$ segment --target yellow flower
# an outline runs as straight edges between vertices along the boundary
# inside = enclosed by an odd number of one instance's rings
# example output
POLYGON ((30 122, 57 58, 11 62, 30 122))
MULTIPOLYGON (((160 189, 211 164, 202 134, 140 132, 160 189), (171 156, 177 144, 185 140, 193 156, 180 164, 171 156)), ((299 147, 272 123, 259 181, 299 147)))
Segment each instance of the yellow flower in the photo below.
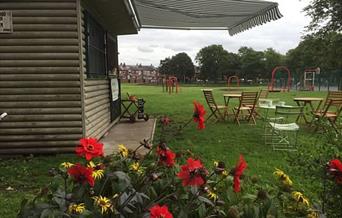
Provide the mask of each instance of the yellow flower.
POLYGON ((104 177, 104 170, 102 168, 102 164, 99 164, 95 165, 94 162, 90 161, 87 165, 88 167, 93 169, 92 177, 96 180, 96 179, 100 179, 104 177))
POLYGON ((218 195, 216 193, 209 190, 208 193, 208 198, 214 201, 216 201, 218 199, 218 195))
POLYGON ((294 191, 293 193, 292 191, 292 196, 298 203, 302 203, 307 206, 309 206, 309 202, 307 198, 305 198, 303 194, 300 192, 294 191))
POLYGON ((94 205, 95 205, 101 208, 101 214, 107 213, 109 210, 113 211, 113 206, 110 200, 111 199, 109 199, 105 197, 99 196, 94 196, 96 197, 92 197, 94 201, 94 205))
POLYGON ((129 152, 127 148, 126 149, 125 145, 121 144, 118 145, 119 149, 119 154, 123 157, 125 158, 128 157, 129 152))
POLYGON ((227 177, 229 174, 225 169, 222 173, 223 176, 227 177))
POLYGON ((67 169, 73 166, 75 164, 68 162, 64 162, 60 164, 60 167, 62 167, 66 169, 67 169))
POLYGON ((276 168, 276 170, 273 174, 277 177, 282 181, 284 185, 292 186, 293 182, 291 181, 290 177, 281 170, 276 168))
POLYGON ((139 163, 137 162, 134 163, 129 166, 130 170, 131 170, 140 174, 143 172, 141 167, 139 163))
POLYGON ((71 203, 73 204, 70 204, 68 208, 68 212, 71 214, 82 214, 85 210, 85 204, 83 203, 77 204, 71 203))
POLYGON ((310 213, 307 214, 307 218, 318 218, 319 216, 319 214, 315 211, 311 210, 310 213))
POLYGON ((218 161, 214 161, 213 163, 215 167, 218 167, 219 163, 218 161))

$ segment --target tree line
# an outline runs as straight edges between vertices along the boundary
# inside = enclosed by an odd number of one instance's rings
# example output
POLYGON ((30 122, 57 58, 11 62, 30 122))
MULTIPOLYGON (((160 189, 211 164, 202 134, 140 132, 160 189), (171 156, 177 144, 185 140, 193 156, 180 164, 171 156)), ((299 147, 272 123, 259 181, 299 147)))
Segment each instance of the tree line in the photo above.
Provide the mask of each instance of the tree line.
MULTIPOLYGON (((309 35, 303 38, 303 39, 296 48, 290 50, 284 55, 276 51, 272 48, 269 48, 264 51, 257 51, 249 47, 241 47, 237 53, 230 52, 224 49, 222 45, 212 45, 202 48, 197 54, 195 59, 198 64, 198 75, 199 79, 214 81, 224 80, 228 76, 236 75, 246 80, 269 79, 272 71, 276 66, 285 65, 290 69, 294 77, 301 77, 306 68, 315 68, 320 67, 323 76, 339 76, 342 72, 342 34, 334 32, 323 36, 313 35, 309 35)), ((195 76, 195 67, 190 57, 185 53, 180 53, 172 57, 160 61, 159 71, 164 74, 177 76, 179 78, 191 78, 195 76)))

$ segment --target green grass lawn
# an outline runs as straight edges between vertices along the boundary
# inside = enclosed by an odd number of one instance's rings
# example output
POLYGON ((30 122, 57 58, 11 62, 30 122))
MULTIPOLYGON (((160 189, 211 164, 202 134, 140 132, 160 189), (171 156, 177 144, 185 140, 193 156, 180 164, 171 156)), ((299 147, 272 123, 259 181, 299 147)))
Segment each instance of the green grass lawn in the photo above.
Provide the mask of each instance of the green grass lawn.
MULTIPOLYGON (((237 161, 239 154, 243 154, 248 164, 248 169, 246 173, 250 175, 258 175, 261 181, 267 181, 273 179, 272 173, 276 167, 285 170, 291 177, 296 187, 314 197, 317 184, 313 183, 311 178, 306 178, 301 175, 290 168, 286 158, 292 153, 286 152, 273 151, 271 147, 265 145, 262 135, 263 131, 263 122, 259 119, 256 126, 242 123, 240 127, 231 121, 223 123, 216 123, 212 121, 208 123, 206 129, 198 131, 193 123, 186 127, 181 137, 171 139, 168 143, 174 150, 189 149, 199 156, 207 166, 212 165, 213 160, 221 160, 225 162, 228 167, 232 167, 237 161)), ((55 156, 31 156, 11 158, 0 158, 0 217, 15 217, 21 201, 23 197, 30 197, 38 191, 40 187, 49 182, 48 170, 53 167, 57 167, 61 162, 73 160, 74 155, 59 155, 55 156)), ((193 100, 197 100, 206 106, 204 97, 201 90, 206 87, 181 87, 180 93, 171 95, 162 92, 162 88, 155 86, 143 86, 122 84, 122 91, 124 97, 126 92, 146 99, 145 112, 155 117, 163 115, 168 115, 174 122, 185 122, 191 119, 193 111, 193 100)), ((288 93, 270 93, 269 97, 279 99, 290 105, 295 105, 293 98, 301 96, 310 97, 326 97, 326 92, 297 92, 293 91, 288 93)), ((315 144, 321 139, 320 135, 307 128, 303 128, 300 132, 299 141, 300 146, 307 146, 314 149, 315 144)), ((213 87, 216 100, 219 104, 223 104, 223 93, 226 92, 223 87, 213 87)), ((243 90, 258 90, 261 88, 249 87, 243 90)), ((231 104, 237 104, 237 100, 233 100, 231 104)))

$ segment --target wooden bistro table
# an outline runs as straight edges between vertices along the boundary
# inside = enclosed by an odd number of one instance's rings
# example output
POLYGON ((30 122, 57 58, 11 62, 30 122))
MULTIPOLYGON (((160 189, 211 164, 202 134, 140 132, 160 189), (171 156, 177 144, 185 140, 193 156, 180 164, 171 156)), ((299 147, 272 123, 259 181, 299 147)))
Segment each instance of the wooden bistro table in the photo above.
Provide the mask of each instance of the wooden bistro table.
MULTIPOLYGON (((294 100, 298 106, 302 106, 307 109, 309 105, 310 114, 311 113, 317 111, 320 107, 324 99, 323 98, 307 97, 296 97, 298 98, 294 98, 294 100), (313 102, 318 102, 318 106, 316 108, 313 106, 313 102)), ((298 122, 298 120, 302 117, 307 125, 312 122, 309 122, 305 115, 305 113, 302 113, 304 114, 298 116, 296 121, 298 122)))
MULTIPOLYGON (((223 94, 225 105, 228 108, 228 107, 230 99, 234 98, 239 99, 241 98, 242 94, 240 93, 225 93, 227 94, 223 94)), ((228 109, 227 110, 227 116, 229 115, 228 113, 228 109)))

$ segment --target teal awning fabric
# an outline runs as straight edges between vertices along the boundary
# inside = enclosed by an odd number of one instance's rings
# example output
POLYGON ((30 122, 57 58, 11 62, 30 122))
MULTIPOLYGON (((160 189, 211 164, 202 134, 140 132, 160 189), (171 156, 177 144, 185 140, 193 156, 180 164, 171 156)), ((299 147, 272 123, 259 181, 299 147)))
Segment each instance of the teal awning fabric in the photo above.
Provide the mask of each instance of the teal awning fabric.
POLYGON ((230 35, 233 35, 259 25, 275 20, 280 19, 282 16, 278 8, 278 3, 258 0, 134 0, 136 14, 140 22, 140 28, 147 28, 180 29, 207 29, 228 30, 230 35))

